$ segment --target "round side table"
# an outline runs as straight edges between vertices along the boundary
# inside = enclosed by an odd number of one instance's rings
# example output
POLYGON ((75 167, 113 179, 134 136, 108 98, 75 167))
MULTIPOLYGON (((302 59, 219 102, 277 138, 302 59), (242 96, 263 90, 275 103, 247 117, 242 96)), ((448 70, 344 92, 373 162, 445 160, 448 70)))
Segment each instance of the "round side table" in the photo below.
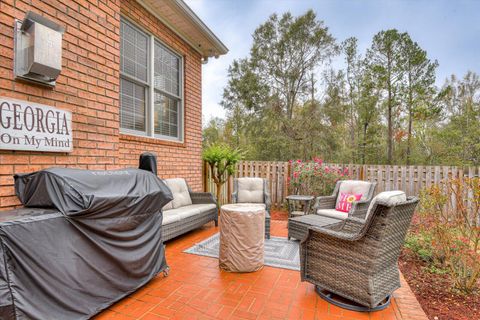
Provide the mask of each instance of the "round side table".
POLYGON ((309 214, 311 204, 314 198, 313 196, 301 195, 290 195, 286 197, 288 205, 289 217, 289 218, 293 217, 306 215, 309 214), (303 210, 297 210, 296 202, 297 203, 303 204, 303 210))

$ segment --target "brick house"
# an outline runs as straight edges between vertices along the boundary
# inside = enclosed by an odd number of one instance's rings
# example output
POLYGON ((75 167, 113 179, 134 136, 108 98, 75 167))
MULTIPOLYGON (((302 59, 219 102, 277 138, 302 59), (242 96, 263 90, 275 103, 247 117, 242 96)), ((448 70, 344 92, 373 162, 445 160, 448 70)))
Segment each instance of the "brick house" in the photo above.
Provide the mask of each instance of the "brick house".
MULTIPOLYGON (((185 177, 193 190, 202 189, 201 137, 201 70, 202 62, 226 53, 227 49, 182 0, 51 0, 47 1, 25 0, 5 0, 0 2, 0 96, 54 107, 71 112, 73 147, 71 152, 48 152, 0 150, 0 209, 6 209, 19 205, 13 186, 13 174, 36 171, 49 166, 63 166, 104 170, 138 165, 138 156, 145 151, 157 152, 159 174, 162 178, 185 177), (14 25, 16 20, 22 20, 28 11, 32 11, 65 28, 62 43, 62 70, 53 88, 45 87, 16 79, 14 72, 14 25)), ((0 124, 0 134, 4 129, 0 124)))

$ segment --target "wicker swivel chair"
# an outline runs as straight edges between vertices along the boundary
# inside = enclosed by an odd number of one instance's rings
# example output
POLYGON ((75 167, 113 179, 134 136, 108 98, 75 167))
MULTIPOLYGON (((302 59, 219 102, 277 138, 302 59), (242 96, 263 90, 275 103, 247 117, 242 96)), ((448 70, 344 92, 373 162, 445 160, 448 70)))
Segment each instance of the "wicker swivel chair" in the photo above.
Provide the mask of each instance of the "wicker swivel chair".
POLYGON ((234 191, 232 194, 232 203, 261 203, 265 204, 266 213, 265 218, 265 238, 268 239, 270 238, 270 211, 271 203, 269 190, 268 185, 268 180, 262 178, 245 177, 234 179, 234 191))
POLYGON ((314 207, 314 213, 322 216, 339 219, 345 219, 349 216, 353 216, 361 218, 365 218, 366 212, 375 192, 376 184, 375 182, 371 182, 358 180, 342 180, 337 182, 334 190, 331 196, 323 196, 317 197, 314 207), (352 207, 351 213, 347 214, 343 212, 335 210, 338 199, 341 193, 354 194, 362 194, 360 201, 355 201, 355 208, 352 207))
POLYGON ((343 180, 337 182, 334 190, 331 196, 323 196, 317 197, 314 207, 314 214, 290 218, 288 221, 288 239, 293 238, 301 240, 306 237, 309 227, 322 227, 352 217, 365 218, 367 211, 375 191, 376 183, 356 180, 343 180), (336 206, 340 193, 355 194, 362 194, 362 198, 358 201, 353 202, 352 206, 348 213, 336 210, 336 206))
POLYGON ((406 198, 404 193, 400 191, 392 191, 379 194, 372 202, 367 213, 366 220, 355 217, 349 217, 345 220, 322 228, 310 227, 306 239, 302 241, 300 250, 301 260, 301 280, 315 284, 317 293, 323 298, 331 303, 347 309, 358 311, 374 311, 386 308, 390 301, 390 295, 400 287, 399 273, 397 263, 400 252, 415 209, 419 201, 416 197, 406 198))

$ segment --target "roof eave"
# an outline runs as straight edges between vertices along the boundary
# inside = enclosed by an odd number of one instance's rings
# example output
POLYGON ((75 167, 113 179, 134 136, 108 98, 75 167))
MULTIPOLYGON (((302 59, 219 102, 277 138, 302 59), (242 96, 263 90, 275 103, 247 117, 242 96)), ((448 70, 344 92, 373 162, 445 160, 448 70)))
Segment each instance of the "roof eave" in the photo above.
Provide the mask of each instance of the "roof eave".
POLYGON ((169 28, 173 31, 193 48, 202 55, 202 58, 216 57, 228 53, 228 49, 221 41, 192 10, 183 0, 166 0, 175 3, 189 21, 192 24, 201 31, 202 35, 208 39, 213 46, 213 50, 204 50, 194 43, 184 34, 162 16, 161 12, 159 12, 152 7, 143 0, 137 0, 137 2, 169 28))
POLYGON ((218 52, 222 55, 228 53, 228 49, 222 42, 195 13, 183 0, 174 0, 185 12, 194 22, 202 31, 205 35, 207 37, 218 47, 218 52))

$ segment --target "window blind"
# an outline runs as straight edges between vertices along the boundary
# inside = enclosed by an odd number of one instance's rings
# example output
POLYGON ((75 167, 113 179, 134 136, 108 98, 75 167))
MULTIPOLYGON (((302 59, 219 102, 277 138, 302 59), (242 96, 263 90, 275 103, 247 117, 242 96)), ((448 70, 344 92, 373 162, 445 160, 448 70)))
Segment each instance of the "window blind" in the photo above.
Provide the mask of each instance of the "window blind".
POLYGON ((181 140, 183 123, 182 84, 183 79, 182 70, 182 58, 153 37, 147 34, 126 20, 122 18, 120 30, 120 69, 121 73, 120 90, 120 127, 127 132, 133 131, 145 135, 161 138, 181 140))
POLYGON ((180 65, 181 61, 179 56, 173 53, 160 43, 156 41, 154 53, 154 86, 155 90, 154 107, 154 134, 172 137, 179 137, 179 129, 178 125, 179 121, 180 91, 180 65))
POLYGON ((145 131, 145 113, 146 109, 145 92, 145 87, 139 85, 122 78, 121 81, 120 96, 121 110, 120 115, 121 127, 126 129, 138 131, 145 131))

